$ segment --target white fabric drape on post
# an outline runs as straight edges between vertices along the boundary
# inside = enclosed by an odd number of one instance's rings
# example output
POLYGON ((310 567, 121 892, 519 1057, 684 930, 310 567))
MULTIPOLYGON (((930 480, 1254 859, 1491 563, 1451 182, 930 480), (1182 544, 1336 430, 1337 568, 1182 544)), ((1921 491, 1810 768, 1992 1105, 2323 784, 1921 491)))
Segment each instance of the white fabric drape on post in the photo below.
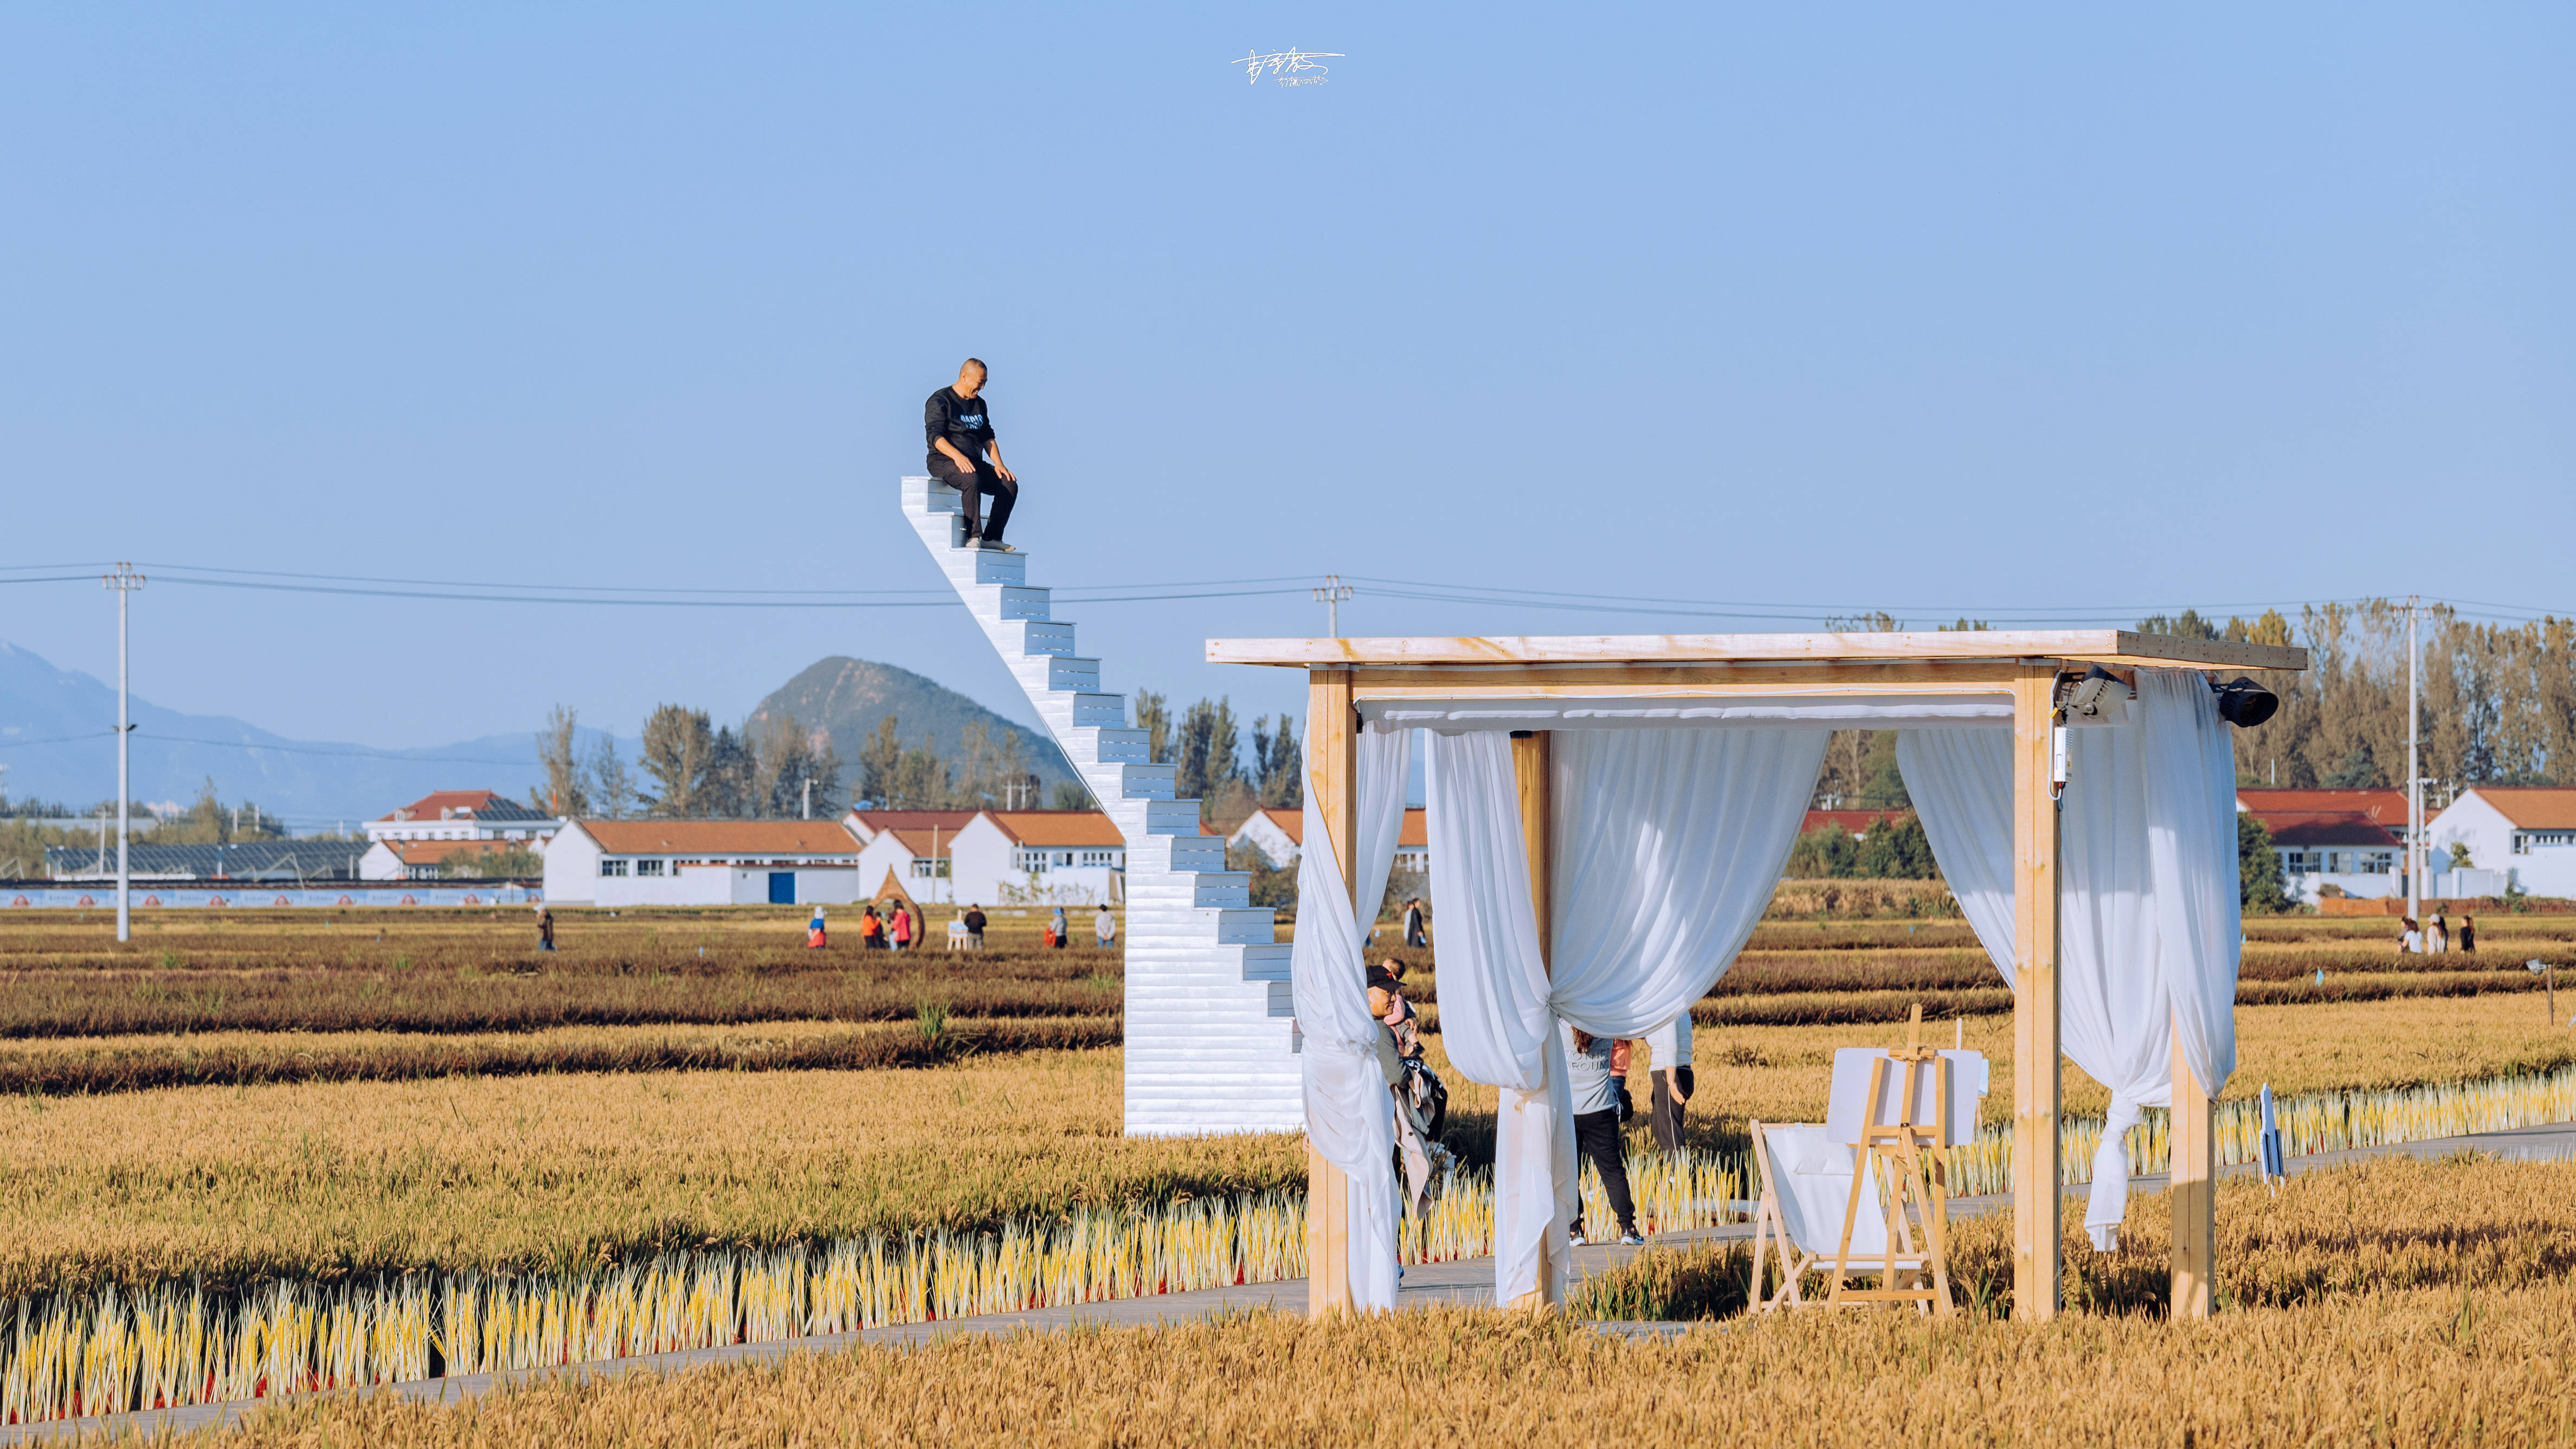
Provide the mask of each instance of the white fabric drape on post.
POLYGON ((1510 740, 1503 731, 1431 736, 1426 811, 1433 909, 1439 929, 1441 1030, 1444 1047, 1461 1074, 1498 1088, 1494 1231, 1497 1305, 1536 1291, 1562 1302, 1570 1256, 1567 1233, 1576 1208, 1572 1107, 1561 1037, 1548 1006, 1548 977, 1539 952, 1510 740))
POLYGON ((1565 1230, 1574 1212, 1576 1164, 1557 1017, 1599 1037, 1641 1037, 1680 1014, 1707 992, 1739 950, 1767 904, 1803 816, 1828 736, 1820 730, 1565 730, 1552 736, 1553 974, 1539 960, 1510 743, 1501 730, 1434 736, 1428 816, 1434 908, 1442 923, 1441 1007, 1444 1044, 1461 1071, 1502 1091, 1496 1155, 1497 1302, 1507 1302, 1548 1282, 1561 1298, 1565 1230))
POLYGON ((1316 1150, 1348 1176, 1349 1278, 1356 1308, 1390 1310, 1395 1303, 1397 1191, 1392 1175, 1393 1103, 1375 1051, 1380 1024, 1367 1010, 1362 920, 1373 921, 1383 895, 1405 812, 1409 733, 1364 731, 1357 740, 1357 911, 1323 817, 1320 793, 1309 785, 1306 794, 1291 967, 1308 1135, 1316 1150))
MULTIPOLYGON (((2124 1139, 2146 1107, 2171 1105, 2173 1024, 2186 1020, 2186 1059, 2212 1095, 2233 1067, 2232 1011, 2239 950, 2232 751, 2205 684, 2196 673, 2141 669, 2133 726, 2072 730, 2061 824, 2061 1042, 2066 1056, 2113 1093, 2095 1160, 2086 1222, 2098 1246, 2110 1247, 2125 1211, 2129 1171, 2124 1139)), ((1936 857, 1973 928, 2008 984, 2014 981, 2011 737, 2007 730, 1916 730, 1899 735, 1899 765, 1936 857)))

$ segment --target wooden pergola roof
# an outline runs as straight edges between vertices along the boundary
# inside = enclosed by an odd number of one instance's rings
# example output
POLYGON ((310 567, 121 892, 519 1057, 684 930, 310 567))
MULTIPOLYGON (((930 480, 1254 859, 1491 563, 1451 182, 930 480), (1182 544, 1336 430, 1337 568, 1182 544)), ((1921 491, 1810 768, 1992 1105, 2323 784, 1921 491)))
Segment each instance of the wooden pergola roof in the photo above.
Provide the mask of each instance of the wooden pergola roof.
POLYGON ((1208 662, 1311 668, 1336 665, 1367 666, 1557 665, 1598 666, 1712 664, 1757 665, 1878 665, 1942 661, 2018 666, 2040 661, 2126 666, 2304 670, 2308 651, 2297 647, 2192 639, 2122 630, 2030 630, 2018 631, 1831 633, 1210 639, 1206 645, 1208 662))

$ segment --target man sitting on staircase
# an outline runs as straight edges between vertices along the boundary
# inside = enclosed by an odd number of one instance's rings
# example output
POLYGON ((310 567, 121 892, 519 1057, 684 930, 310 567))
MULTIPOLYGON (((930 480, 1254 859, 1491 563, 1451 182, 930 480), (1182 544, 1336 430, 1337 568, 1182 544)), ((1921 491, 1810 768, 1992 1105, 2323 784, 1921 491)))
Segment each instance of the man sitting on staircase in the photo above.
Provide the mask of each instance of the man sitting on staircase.
POLYGON ((955 383, 930 395, 925 410, 929 471, 936 479, 957 489, 962 501, 966 547, 1008 552, 1015 551, 1001 538, 1016 501, 1017 478, 1002 460, 985 400, 979 395, 988 375, 984 362, 971 357, 964 362, 955 383), (981 495, 991 495, 994 501, 989 519, 979 519, 981 495))

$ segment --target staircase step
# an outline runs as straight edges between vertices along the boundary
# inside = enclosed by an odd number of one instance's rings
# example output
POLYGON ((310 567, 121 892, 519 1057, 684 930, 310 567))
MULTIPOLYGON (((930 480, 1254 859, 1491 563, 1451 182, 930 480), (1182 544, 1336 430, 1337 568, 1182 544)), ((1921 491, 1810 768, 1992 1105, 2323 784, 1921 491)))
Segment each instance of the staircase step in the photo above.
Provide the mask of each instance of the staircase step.
POLYGON ((1006 621, 1047 620, 1050 615, 1050 590, 1045 588, 1003 585, 977 588, 969 598, 970 606, 981 615, 1006 621))
POLYGON ((1085 692, 1072 695, 1072 722, 1075 727, 1117 727, 1126 725, 1126 701, 1123 695, 1085 692))
MULTIPOLYGON (((1200 836, 1200 800, 1146 801, 1147 832, 1156 835, 1200 836)), ((1215 837, 1205 837, 1215 842, 1219 848, 1221 859, 1222 839, 1215 837)))
POLYGON ((1191 833, 1150 834, 1131 844, 1129 851, 1131 882, 1141 879, 1141 873, 1148 870, 1178 872, 1221 871, 1225 869, 1224 840, 1220 837, 1191 833))
POLYGON ((901 480, 906 511, 913 513, 956 513, 962 511, 962 499, 958 491, 928 475, 910 475, 901 480))
POLYGON ((980 549, 973 552, 974 582, 980 585, 994 584, 1023 585, 1025 581, 1027 554, 980 549))
POLYGON ((1089 758, 1104 764, 1121 763, 1142 763, 1147 760, 1149 736, 1144 728, 1116 728, 1076 729, 1075 745, 1088 745, 1089 758))
POLYGON ((1118 767, 1120 777, 1119 798, 1134 800, 1169 800, 1174 798, 1176 787, 1176 765, 1124 764, 1118 767))
POLYGON ((1071 622, 1053 621, 1024 621, 1022 637, 1024 656, 1071 655, 1075 649, 1075 627, 1071 622))
MULTIPOLYGON (((1082 658, 1069 655, 1052 654, 1045 657, 1047 668, 1045 688, 1050 691, 1097 692, 1099 683, 1099 661, 1094 658, 1082 658)), ((1123 702, 1120 723, 1124 722, 1123 702)))
POLYGON ((1271 945, 1254 945, 1243 948, 1242 973, 1245 980, 1284 983, 1291 980, 1292 945, 1283 943, 1271 945))

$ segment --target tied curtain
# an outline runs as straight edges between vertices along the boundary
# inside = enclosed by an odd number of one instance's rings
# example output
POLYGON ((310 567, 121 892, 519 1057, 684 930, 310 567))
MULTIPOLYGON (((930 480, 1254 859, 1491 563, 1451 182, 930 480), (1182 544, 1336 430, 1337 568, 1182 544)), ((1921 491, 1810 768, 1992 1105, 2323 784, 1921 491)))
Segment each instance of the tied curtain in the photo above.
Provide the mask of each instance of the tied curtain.
MULTIPOLYGON (((1350 1281, 1355 1306, 1361 1311, 1393 1309, 1396 1295, 1398 1191, 1391 1177, 1394 1104, 1376 1051, 1380 1023, 1368 1012, 1363 955, 1365 928, 1322 813, 1323 791, 1310 780, 1306 788, 1291 969, 1309 1143, 1347 1177, 1350 1281)), ((1372 924, 1387 884, 1405 810, 1409 732, 1367 730, 1357 740, 1356 892, 1372 924)))
MULTIPOLYGON (((2061 1028, 2064 1053, 2113 1093, 2104 1133, 2095 1156, 2086 1224, 2098 1248, 2111 1249, 2125 1209, 2130 1170, 2124 1138, 2148 1106, 2171 1106, 2175 1039, 2199 1090, 2214 1098, 2234 1067, 2233 1005, 2241 942, 2232 749, 2210 691, 2196 672, 2140 669, 2130 726, 2070 730, 2068 776, 2061 809, 2061 1028)), ((1899 766, 1939 865, 1972 928, 2008 984, 2015 984, 2011 734, 2007 730, 1909 730, 1898 737, 1899 766)))
POLYGON ((1768 903, 1796 836, 1829 735, 1819 729, 1676 728, 1647 730, 1564 729, 1552 735, 1551 810, 1553 932, 1545 961, 1539 952, 1510 738, 1498 729, 1432 736, 1427 809, 1434 909, 1440 921, 1440 1000, 1443 1043, 1462 1074, 1499 1089, 1495 1183, 1496 1302, 1506 1304, 1537 1290, 1562 1300, 1576 1197, 1576 1156, 1560 1019, 1597 1036, 1642 1037, 1703 997, 1743 945, 1768 903))

